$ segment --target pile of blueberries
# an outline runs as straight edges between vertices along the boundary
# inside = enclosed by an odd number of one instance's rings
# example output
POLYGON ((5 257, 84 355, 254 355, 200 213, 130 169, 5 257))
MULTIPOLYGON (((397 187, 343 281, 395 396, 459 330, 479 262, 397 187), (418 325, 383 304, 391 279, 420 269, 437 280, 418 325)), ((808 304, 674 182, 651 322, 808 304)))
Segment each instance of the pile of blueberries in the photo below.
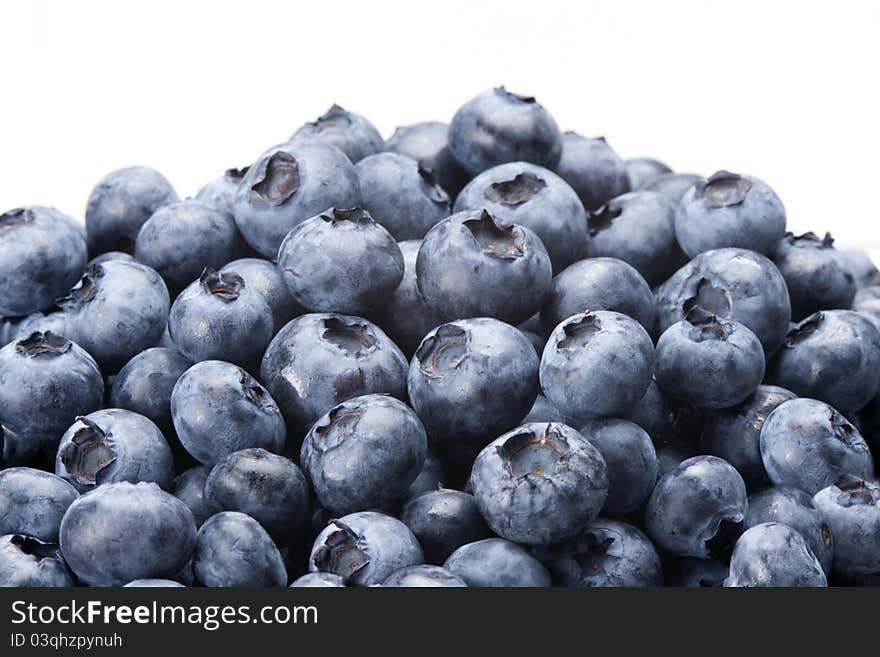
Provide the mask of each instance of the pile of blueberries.
POLYGON ((23 207, 0 214, 0 542, 0 584, 7 586, 781 586, 880 585, 880 487, 874 473, 880 444, 880 274, 864 252, 836 250, 829 235, 787 233, 784 205, 767 183, 723 170, 707 177, 674 172, 654 159, 622 160, 604 140, 561 131, 540 103, 500 88, 484 92, 461 107, 449 124, 430 122, 399 128, 386 142, 367 119, 336 106, 243 169, 229 171, 183 201, 160 173, 142 166, 115 171, 98 183, 89 198, 84 225, 50 207, 23 207))

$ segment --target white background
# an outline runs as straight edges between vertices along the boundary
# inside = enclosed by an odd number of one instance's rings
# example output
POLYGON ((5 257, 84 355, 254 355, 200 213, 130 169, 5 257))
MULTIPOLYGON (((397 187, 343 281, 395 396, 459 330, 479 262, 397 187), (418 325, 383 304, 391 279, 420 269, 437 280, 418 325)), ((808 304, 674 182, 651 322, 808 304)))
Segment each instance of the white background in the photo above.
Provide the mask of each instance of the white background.
POLYGON ((432 3, 347 1, 275 2, 152 2, 8 2, 0 11, 0 208, 46 203, 81 218, 90 189, 108 170, 143 163, 161 170, 184 197, 228 167, 244 165, 337 102, 370 118, 386 136, 398 125, 429 119, 448 120, 458 105, 484 89, 504 83, 513 91, 537 96, 564 128, 606 137, 622 156, 655 155, 680 170, 708 174, 720 167, 759 176, 776 189, 788 208, 790 227, 797 232, 831 230, 840 245, 880 246, 880 219, 876 193, 880 147, 880 2, 796 2, 776 0, 559 2, 548 0, 488 2, 438 0, 432 3))

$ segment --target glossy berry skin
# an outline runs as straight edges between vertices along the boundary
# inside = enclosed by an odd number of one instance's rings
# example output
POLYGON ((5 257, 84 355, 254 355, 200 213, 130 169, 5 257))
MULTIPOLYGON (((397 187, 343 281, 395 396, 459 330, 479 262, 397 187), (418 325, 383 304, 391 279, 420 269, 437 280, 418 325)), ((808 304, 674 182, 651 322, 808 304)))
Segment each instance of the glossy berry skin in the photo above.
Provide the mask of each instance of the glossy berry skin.
POLYGON ((814 504, 810 495, 797 488, 771 486, 750 495, 748 501, 748 511, 743 524, 746 529, 762 523, 772 522, 783 523, 801 534, 826 573, 830 573, 834 548, 834 541, 830 527, 814 504))
POLYGON ((315 422, 303 441, 300 462, 314 489, 316 495, 324 508, 339 515, 378 507, 402 495, 419 474, 426 458, 427 440, 424 428, 417 415, 401 401, 386 395, 366 395, 351 399, 335 407, 315 422))
POLYGON ((785 232, 786 218, 784 206, 773 190, 761 180, 750 176, 744 176, 726 171, 718 171, 713 175, 694 184, 683 196, 675 214, 675 233, 683 250, 692 258, 699 253, 719 248, 730 247, 747 248, 771 257, 785 232))
POLYGON ((208 504, 204 497, 205 484, 213 466, 197 465, 182 472, 175 478, 172 491, 174 495, 188 506, 193 514, 197 526, 201 526, 206 519, 215 513, 214 509, 208 504))
POLYGON ((625 522, 599 517, 578 537, 564 544, 536 550, 536 556, 542 559, 549 569, 555 585, 570 587, 657 587, 663 585, 663 574, 661 560, 649 538, 636 527, 625 522))
POLYGON ((26 467, 14 467, 0 470, 0 507, 4 511, 0 519, 0 535, 20 534, 32 537, 47 543, 57 543, 60 524, 66 510, 78 496, 76 489, 64 479, 44 471, 26 467))
POLYGON ((723 319, 730 319, 741 323, 755 333, 767 354, 773 354, 781 345, 789 329, 791 310, 785 280, 772 262, 760 254, 745 249, 725 248, 701 253, 680 269, 658 288, 655 293, 658 329, 661 333, 680 320, 690 311, 697 308, 723 319))
POLYGON ((82 493, 106 484, 120 482, 155 482, 164 489, 170 489, 173 477, 173 457, 170 447, 158 427, 146 417, 124 409, 103 409, 79 418, 64 434, 60 440, 55 461, 55 473, 68 481, 82 493))
POLYGON ((140 579, 131 581, 123 586, 125 588, 182 588, 186 586, 171 579, 157 579, 140 579))
POLYGON ((289 292, 297 303, 310 312, 334 312, 361 314, 377 306, 395 290, 403 277, 404 263, 400 250, 390 233, 373 219, 369 213, 361 208, 343 209, 331 208, 297 225, 285 238, 278 252, 278 270, 289 292))
POLYGON ((120 586, 135 579, 156 578, 171 578, 180 573, 191 557, 196 540, 196 527, 191 513, 184 503, 152 483, 133 484, 125 482, 102 485, 81 496, 70 506, 61 523, 60 534, 61 549, 69 566, 80 580, 92 586, 120 586))
POLYGON ((820 310, 835 309, 850 309, 857 289, 854 276, 833 247, 833 240, 828 233, 823 239, 812 233, 796 236, 788 232, 778 243, 773 260, 785 279, 790 294, 793 320, 798 321, 820 310))
POLYGON ((644 157, 628 159, 624 162, 629 180, 631 189, 635 191, 642 189, 655 178, 662 175, 672 173, 672 169, 664 163, 656 159, 644 157))
POLYGON ((522 426, 494 440, 480 452, 474 463, 469 484, 482 514, 493 531, 503 538, 525 545, 550 545, 572 539, 597 517, 605 502, 608 492, 608 471, 600 452, 577 431, 563 424, 536 424, 522 426))
POLYGON ((287 585, 287 573, 280 553, 265 529, 251 517, 241 512, 225 511, 212 516, 199 528, 193 558, 193 572, 198 583, 207 587, 283 587, 287 585))
POLYGON ((372 511, 363 511, 344 516, 337 520, 333 520, 315 539, 309 559, 309 571, 314 572, 327 572, 337 574, 354 586, 370 586, 384 582, 391 574, 403 568, 424 563, 424 556, 417 540, 405 524, 390 516, 372 511))
POLYGON ((241 258, 225 264, 220 270, 221 274, 232 272, 240 276, 244 281, 246 286, 259 292, 265 299, 272 313, 274 332, 276 333, 293 318, 305 312, 291 296, 275 264, 271 261, 260 258, 241 258))
POLYGON ((741 323, 693 313, 668 329, 658 339, 654 364, 654 376, 663 392, 682 402, 702 408, 728 408, 742 402, 757 389, 764 376, 765 360, 762 346, 756 335, 741 323))
POLYGON ((770 480, 776 485, 797 487, 812 495, 832 484, 845 474, 867 477, 873 476, 873 464, 869 447, 860 433, 846 418, 826 403, 817 400, 800 398, 783 403, 768 416, 761 431, 760 443, 762 458, 770 480))
POLYGON ((681 173, 669 173, 659 175, 646 182, 641 189, 657 192, 663 195, 673 202, 678 204, 684 195, 692 186, 700 181, 702 177, 695 174, 681 173))
POLYGON ((572 131, 565 131, 562 136, 562 156, 554 170, 568 183, 577 194, 586 210, 592 212, 614 198, 630 191, 630 183, 625 163, 607 143, 604 137, 589 138, 572 131))
POLYGON ((646 331, 652 331, 655 323, 654 299, 650 288, 642 276, 631 266, 622 260, 606 257, 591 257, 572 264, 554 277, 550 297, 541 311, 541 324, 545 335, 549 335, 557 325, 572 316, 585 311, 612 311, 626 315, 638 321, 646 331))
POLYGON ((57 545, 45 542, 33 537, 20 534, 9 534, 0 536, 0 588, 13 587, 71 587, 75 585, 75 579, 65 563, 64 559, 57 545))
POLYGON ((305 431, 319 418, 337 404, 357 396, 375 393, 387 393, 399 399, 406 397, 407 362, 402 353, 380 329, 368 321, 357 317, 333 314, 307 314, 294 319, 280 331, 266 349, 261 368, 260 379, 278 402, 291 431, 305 431))
POLYGON ((200 188, 196 195, 195 199, 211 206, 229 215, 234 215, 234 202, 237 189, 247 172, 248 166, 241 169, 228 169, 220 176, 210 181, 200 188))
POLYGON ((345 580, 341 577, 332 573, 308 573, 301 576, 290 584, 290 588, 337 588, 346 586, 345 580))
POLYGON ((469 180, 469 176, 453 158, 448 147, 448 136, 449 128, 447 123, 429 121, 397 128, 392 136, 385 143, 386 151, 400 154, 416 160, 422 168, 434 171, 440 186, 454 199, 469 180))
POLYGON ((552 266, 547 250, 534 232, 520 225, 508 225, 485 210, 468 211, 458 213, 434 226, 425 237, 419 250, 416 265, 418 286, 427 304, 448 319, 458 319, 474 317, 492 317, 513 324, 526 320, 543 306, 549 295, 552 279, 552 266))
POLYGON ((492 534, 481 514, 477 502, 471 494, 451 489, 437 488, 412 498, 404 505, 400 518, 416 536, 425 553, 425 558, 428 563, 441 564, 458 548, 465 544, 489 538, 492 534))
POLYGON ((880 572, 880 485, 856 477, 846 476, 816 494, 812 500, 829 526, 834 539, 833 572, 845 581, 858 576, 880 572))
POLYGON ((723 459, 735 467, 742 476, 750 490, 755 490, 770 483, 761 458, 760 443, 760 433, 767 416, 781 404, 795 398, 795 394, 785 389, 772 386, 760 385, 753 394, 741 403, 729 408, 717 410, 707 414, 700 437, 700 448, 702 453, 713 455, 723 459))
POLYGON ((467 583, 471 587, 548 587, 552 585, 551 576, 546 567, 525 548, 510 541, 500 538, 490 538, 460 546, 444 563, 443 567, 467 583))
POLYGON ((49 307, 75 283, 85 266, 87 258, 86 245, 81 231, 73 219, 55 209, 38 206, 12 209, 0 215, 0 316, 23 316, 49 307))
POLYGON ((304 529, 310 517, 309 486, 298 466, 285 457, 271 453, 261 448, 248 448, 230 454, 221 459, 212 469, 204 485, 204 502, 214 511, 238 511, 246 514, 257 520, 279 545, 286 545, 304 529))
POLYGON ((165 283, 156 271, 137 262, 126 262, 117 260, 90 266, 81 279, 59 303, 67 315, 65 325, 67 336, 87 351, 94 358, 105 375, 114 374, 135 355, 158 344, 166 327, 169 311, 169 295, 165 283))
POLYGON ((386 152, 372 155, 358 162, 355 167, 361 191, 363 208, 398 241, 423 238, 431 227, 451 214, 451 202, 449 196, 439 183, 433 171, 423 168, 415 159, 392 152, 386 152))
POLYGON ((856 411, 866 406, 877 393, 880 382, 876 375, 880 368, 880 332, 869 319, 854 311, 832 310, 820 312, 810 316, 792 328, 770 368, 770 378, 774 383, 787 388, 801 396, 819 399, 844 412, 856 411))
POLYGON ((659 285, 674 272, 676 266, 684 257, 677 240, 674 226, 675 204, 657 192, 635 191, 611 199, 605 204, 589 213, 587 222, 590 239, 587 245, 587 256, 592 257, 601 256, 620 259, 630 264, 653 286, 659 285))
POLYGON ((382 587, 432 588, 447 587, 468 587, 462 579, 439 566, 423 564, 404 568, 391 574, 383 583, 382 587))
POLYGON ((97 365, 89 354, 73 342, 51 332, 34 332, 28 336, 11 342, 0 350, 0 422, 10 431, 18 435, 21 441, 14 449, 9 445, 8 463, 26 465, 25 461, 54 450, 58 438, 74 421, 77 416, 90 413, 100 408, 104 394, 104 383, 97 365))
POLYGON ((268 149, 249 169, 239 186, 234 200, 234 214, 236 225, 248 244, 264 257, 274 260, 285 236, 298 224, 332 207, 349 208, 359 205, 360 196, 356 173, 350 160, 337 148, 312 141, 306 143, 284 144, 268 149))
POLYGON ((859 249, 837 249, 837 253, 838 257, 853 276, 858 289, 880 285, 880 272, 869 256, 867 252, 859 249))
POLYGON ((549 254, 556 273, 585 255, 588 241, 585 210, 573 189, 561 178, 550 170, 525 162, 514 162, 492 168, 475 177, 457 197, 453 208, 456 213, 468 210, 485 210, 506 224, 516 224, 532 230, 541 239, 549 254))
POLYGON ((168 322, 169 333, 180 353, 191 361, 222 360, 248 367, 256 367, 274 333, 274 322, 272 312, 264 296, 258 291, 247 286, 243 278, 234 272, 219 273, 211 269, 205 269, 199 279, 188 285, 172 304, 168 322))
POLYGON ((656 452, 650 436, 644 429, 630 421, 619 419, 594 420, 581 427, 580 432, 600 453, 607 467, 608 479, 608 495, 602 510, 603 515, 619 516, 633 512, 647 500, 651 493, 657 480, 657 461, 656 452))
POLYGON ((586 419, 620 416, 630 411, 645 393, 651 381, 654 356, 653 343, 644 328, 635 320, 620 313, 609 311, 587 312, 570 317, 559 324, 550 335, 541 360, 540 369, 540 383, 544 394, 553 405, 568 417, 586 419))
POLYGON ((135 254, 137 261, 154 269, 163 277, 170 290, 179 291, 195 280, 206 267, 219 268, 234 258, 237 254, 239 237, 234 220, 230 214, 200 201, 189 199, 167 205, 157 210, 141 228, 136 239, 135 254))
POLYGON ((291 138, 291 142, 304 141, 315 141, 333 146, 341 150, 354 165, 367 156, 384 151, 384 141, 376 128, 365 117, 346 110, 335 104, 316 121, 304 124, 291 138))
POLYGON ((444 317, 437 308, 427 303, 418 285, 416 270, 417 257, 422 243, 421 239, 398 242, 404 261, 404 272, 402 280, 394 292, 387 297, 385 302, 369 313, 369 318, 385 331, 391 339, 410 359, 427 333, 444 322, 444 317))
POLYGON ((667 559, 664 564, 665 587, 712 588, 722 587, 724 581, 729 575, 729 564, 725 561, 718 559, 706 559, 686 557, 667 559))
POLYGON ((449 126, 449 148, 454 158, 471 176, 503 163, 522 161, 552 168, 559 162, 562 146, 559 130, 555 120, 534 98, 514 94, 501 87, 484 92, 464 104, 455 114, 449 126))
POLYGON ((94 255, 112 251, 133 252, 137 235, 141 227, 160 207, 178 200, 178 196, 167 179, 154 169, 142 166, 134 166, 113 171, 101 180, 91 192, 86 209, 85 220, 89 252, 94 255))
POLYGON ((229 454, 246 448, 259 447, 278 454, 283 448, 286 438, 286 428, 278 406, 268 392, 245 370, 233 364, 220 361, 203 361, 188 369, 175 384, 171 397, 171 412, 174 425, 182 445, 200 463, 213 465, 229 454))
POLYGON ((827 587, 826 576, 821 565, 802 535, 786 524, 774 522, 768 522, 756 525, 746 530, 737 541, 731 558, 730 575, 724 582, 724 587, 827 587))
POLYGON ((532 346, 524 335, 514 327, 491 318, 476 318, 456 321, 436 327, 424 338, 409 367, 408 390, 411 405, 421 419, 430 438, 439 442, 469 442, 500 434, 516 426, 529 410, 538 393, 538 359, 532 346))
POLYGON ((730 546, 747 511, 747 498, 745 484, 735 469, 724 460, 711 456, 698 456, 683 461, 659 480, 646 508, 645 529, 657 547, 674 556, 706 558, 730 546))

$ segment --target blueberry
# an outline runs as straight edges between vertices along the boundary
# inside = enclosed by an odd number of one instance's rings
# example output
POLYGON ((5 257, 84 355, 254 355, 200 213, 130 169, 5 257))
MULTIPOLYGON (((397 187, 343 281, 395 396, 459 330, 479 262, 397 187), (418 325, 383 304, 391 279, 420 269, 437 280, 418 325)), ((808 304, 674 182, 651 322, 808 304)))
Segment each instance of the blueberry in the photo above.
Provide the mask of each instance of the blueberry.
POLYGON ((544 334, 549 335, 557 325, 572 316, 585 311, 612 311, 629 316, 641 324, 646 331, 651 331, 655 323, 654 299, 647 283, 633 267, 621 260, 605 257, 593 257, 572 264, 554 277, 550 297, 541 311, 541 322, 544 334))
POLYGON ((262 363, 260 378, 277 401, 292 431, 303 431, 334 406, 353 397, 375 393, 388 393, 400 399, 406 396, 407 363, 402 353, 378 327, 361 318, 334 314, 307 314, 293 320, 280 331, 266 349, 262 363))
POLYGON ((674 224, 675 204, 657 192, 635 191, 611 199, 606 203, 588 215, 587 224, 590 238, 586 248, 589 257, 603 256, 623 260, 631 265, 652 285, 658 285, 664 281, 674 272, 676 264, 684 258, 676 237, 674 224))
POLYGON ((695 174, 681 173, 668 173, 659 175, 646 182, 641 189, 660 193, 675 203, 678 204, 686 192, 695 184, 702 180, 702 177, 695 174))
POLYGON ((539 549, 538 556, 547 564, 556 585, 569 587, 658 587, 663 585, 663 575, 660 557, 649 538, 635 526, 621 521, 599 518, 594 522, 578 537, 562 545, 539 549))
POLYGON ((463 545, 490 537, 492 534, 482 517, 476 500, 472 495, 456 490, 439 488, 410 499, 403 508, 400 518, 416 536, 424 551, 426 562, 434 564, 442 564, 457 549, 463 545))
POLYGON ((873 476, 872 457, 867 444, 857 429, 837 411, 826 403, 817 400, 800 398, 782 403, 768 416, 761 430, 760 445, 762 458, 769 478, 775 485, 797 487, 812 495, 834 483, 842 475, 849 474, 865 477, 873 476))
POLYGON ((397 153, 414 159, 425 169, 434 171, 440 185, 453 199, 469 180, 469 176, 453 158, 448 147, 448 125, 441 122, 423 122, 398 128, 385 144, 386 151, 397 153))
POLYGON ((59 437, 74 421, 77 416, 88 414, 100 408, 104 394, 104 383, 97 365, 89 354, 73 342, 51 332, 34 332, 27 337, 11 342, 0 350, 0 421, 8 431, 19 436, 20 441, 15 447, 7 445, 10 450, 6 463, 26 465, 30 459, 39 460, 54 450, 59 437))
POLYGON ((133 580, 123 586, 126 588, 179 588, 184 587, 184 585, 176 581, 168 579, 154 579, 141 579, 133 580))
POLYGON ((685 557, 668 559, 664 565, 665 587, 687 587, 692 588, 721 587, 724 581, 729 575, 729 563, 718 559, 708 559, 685 557))
POLYGON ((426 588, 445 587, 468 587, 464 580, 441 567, 433 565, 417 565, 403 568, 391 574, 383 583, 382 587, 422 587, 426 588))
POLYGON ((422 240, 410 240, 398 243, 404 260, 404 272, 402 280, 394 292, 387 296, 384 303, 369 313, 369 318, 382 328, 407 357, 412 357, 424 336, 432 329, 443 323, 444 319, 438 309, 427 303, 418 285, 416 270, 416 263, 419 250, 422 244, 422 240))
POLYGON ((549 253, 555 272, 560 271, 586 254, 588 237, 585 211, 576 194, 562 178, 547 169, 525 162, 514 162, 489 169, 473 179, 458 196, 453 208, 456 213, 468 210, 486 210, 505 224, 516 224, 532 230, 541 240, 549 253))
POLYGON ((68 565, 80 580, 92 586, 120 586, 135 579, 154 578, 172 578, 182 570, 192 555, 196 539, 196 527, 191 513, 184 503, 152 483, 133 484, 124 482, 102 485, 81 496, 71 504, 62 521, 60 529, 60 546, 68 565))
POLYGON ((880 285, 880 273, 868 254, 864 251, 859 249, 838 249, 837 252, 838 257, 853 276, 858 289, 880 285))
POLYGON ((119 482, 154 482, 166 489, 171 487, 173 476, 173 456, 168 444, 159 428, 146 417, 124 409, 103 409, 78 418, 62 436, 59 444, 55 461, 55 473, 67 480, 80 491, 87 491, 105 484, 119 482))
POLYGON ((204 498, 205 484, 212 468, 205 465, 198 465, 184 471, 175 478, 173 485, 173 494, 187 505, 193 514, 197 527, 215 512, 204 498))
POLYGON ((659 439, 673 431, 673 412, 653 377, 644 395, 623 419, 629 420, 641 427, 654 439, 659 439))
POLYGON ((419 474, 426 458, 427 440, 424 428, 417 415, 401 401, 386 395, 367 395, 351 399, 335 407, 315 422, 302 444, 301 462, 318 498, 325 509, 338 514, 344 514, 377 507, 402 495, 419 474))
POLYGON ((767 416, 781 404, 796 397, 792 392, 773 386, 760 385, 754 393, 738 405, 725 409, 719 409, 707 414, 700 438, 700 447, 702 452, 724 459, 738 470, 750 491, 770 483, 761 458, 760 443, 760 433, 767 416))
POLYGON ((577 431, 563 424, 536 424, 522 426, 496 439, 482 450, 474 463, 469 484, 482 514, 493 531, 503 538, 526 545, 549 545, 572 539, 596 518, 605 503, 609 487, 609 474, 600 452, 577 431))
POLYGON ((562 154, 559 162, 554 169, 575 191, 587 211, 595 210, 614 198, 630 191, 630 182, 625 163, 607 143, 604 137, 588 138, 572 131, 566 131, 562 136, 562 154))
POLYGON ((169 295, 164 280, 152 269, 136 262, 111 261, 88 267, 80 280, 58 304, 69 315, 65 325, 69 337, 92 355, 105 375, 115 374, 127 362, 138 353, 157 345, 166 327, 169 310, 169 295))
POLYGON ((330 208, 296 226, 283 241, 278 253, 278 270, 289 292, 300 305, 312 312, 337 312, 359 314, 376 307, 396 289, 403 277, 404 263, 401 251, 389 232, 374 220, 366 210, 360 208, 342 209, 330 208))
POLYGON ((801 534, 827 574, 830 571, 834 546, 834 542, 830 527, 814 504, 811 496, 799 489, 788 487, 769 487, 749 496, 748 509, 743 526, 749 528, 762 523, 773 522, 783 523, 801 534))
POLYGON ((643 157, 626 159, 624 162, 629 180, 631 190, 640 190, 645 188, 645 186, 659 176, 672 173, 672 169, 667 165, 662 162, 652 158, 643 157))
POLYGON ((300 469, 289 459, 269 452, 261 448, 249 448, 232 453, 219 460, 210 473, 204 485, 204 502, 214 511, 238 511, 246 514, 257 520, 279 545, 287 545, 303 531, 310 517, 309 487, 300 469))
POLYGON ((352 164, 340 150, 331 146, 313 142, 278 145, 266 151, 248 171, 238 187, 234 203, 234 215, 237 226, 248 244, 266 258, 274 259, 285 236, 298 224, 332 207, 349 208, 360 204, 360 195, 356 173, 352 164))
POLYGON ((880 487, 876 483, 865 481, 857 477, 844 476, 835 483, 815 494, 813 501, 828 525, 834 538, 833 557, 833 569, 836 575, 846 578, 880 572, 880 487))
POLYGON ((600 453, 606 465, 608 474, 608 495, 602 510, 605 515, 620 516, 633 512, 647 500, 651 493, 657 480, 657 463, 656 452, 650 437, 643 428, 629 421, 618 419, 592 421, 580 428, 580 432, 600 453))
POLYGON ((332 573, 322 573, 316 572, 303 575, 290 584, 290 588, 316 588, 339 587, 345 587, 346 585, 343 578, 332 573))
POLYGON ((234 220, 230 214, 200 201, 189 199, 164 206, 158 210, 143 224, 136 238, 135 256, 138 261, 154 269, 162 276, 170 290, 179 291, 198 277, 205 267, 218 268, 233 259, 237 253, 239 239, 234 220))
POLYGON ((12 467, 0 471, 0 506, 3 510, 3 514, 0 518, 0 535, 20 534, 35 538, 47 543, 57 543, 60 524, 66 510, 78 496, 76 489, 63 479, 47 472, 27 467, 12 467))
POLYGON ((791 233, 787 233, 778 243, 774 261, 785 280, 790 295, 793 321, 800 320, 820 310, 833 309, 850 309, 857 289, 854 276, 833 246, 833 240, 828 232, 823 239, 812 233, 795 236, 791 233))
POLYGON ((771 366, 769 376, 774 383, 789 389, 801 396, 819 399, 844 412, 856 411, 866 406, 877 393, 880 382, 876 375, 880 368, 880 333, 870 320, 853 311, 830 310, 820 312, 810 316, 792 328, 771 366))
POLYGON ((352 586, 369 586, 382 583, 393 573, 405 567, 424 563, 424 555, 414 534, 399 520, 378 512, 364 511, 347 515, 337 520, 332 520, 316 538, 309 559, 309 571, 314 572, 328 572, 341 576, 352 586))
POLYGON ((241 258, 228 263, 220 270, 221 275, 232 271, 242 278, 246 286, 257 291, 262 294, 272 313, 275 334, 293 318, 305 312, 291 296, 275 264, 268 260, 257 258, 241 258))
POLYGON ((113 171, 100 181, 90 194, 85 216, 89 250, 94 256, 109 251, 133 252, 137 235, 141 227, 160 207, 178 200, 178 196, 168 181, 157 171, 148 167, 136 166, 113 171))
POLYGON ((724 582, 724 587, 827 587, 827 580, 821 565, 802 535, 786 524, 775 522, 766 522, 754 526, 745 531, 737 542, 731 558, 730 575, 724 582))
POLYGON ((174 344, 185 357, 194 362, 217 359, 252 368, 256 367, 274 333, 274 322, 272 312, 264 296, 256 289, 248 287, 243 278, 233 271, 219 273, 212 269, 205 269, 199 278, 184 289, 171 306, 168 322, 169 331, 174 344))
POLYGON ((532 346, 522 333, 512 326, 491 318, 476 318, 456 321, 436 327, 425 337, 412 360, 409 368, 408 387, 410 402, 424 424, 430 439, 443 442, 469 442, 500 434, 516 426, 533 404, 538 392, 538 359, 532 346))
POLYGON ((692 257, 702 252, 725 247, 747 248, 768 256, 772 256, 779 241, 785 233, 786 218, 784 206, 773 190, 762 181, 750 176, 744 176, 726 171, 718 171, 713 175, 694 184, 683 196, 675 214, 675 234, 684 251, 692 257))
POLYGON ((312 140, 337 147, 349 158, 352 163, 357 163, 369 155, 382 152, 385 148, 384 141, 376 128, 363 116, 348 111, 335 104, 326 113, 313 122, 304 124, 291 138, 292 142, 312 140))
POLYGON ((521 424, 536 423, 566 423, 566 419, 558 409, 542 394, 538 394, 532 407, 528 414, 523 419, 521 424))
POLYGON ((251 517, 241 512, 225 511, 212 516, 199 528, 193 560, 193 568, 196 579, 201 585, 208 587, 283 587, 287 585, 287 573, 280 553, 265 529, 251 517))
POLYGON ((476 317, 493 317, 512 324, 524 321, 541 309, 549 295, 552 281, 552 267, 548 253, 538 236, 528 228, 515 224, 508 225, 485 210, 460 212, 434 226, 425 237, 419 250, 416 266, 418 286, 427 304, 448 319, 476 317))
POLYGON ((56 298, 63 295, 77 280, 86 264, 86 245, 82 234, 73 219, 52 208, 32 206, 8 211, 0 215, 0 315, 21 316, 50 307, 56 298))
POLYGON ((552 585, 550 573, 542 563, 521 546, 502 538, 489 538, 461 546, 447 559, 443 567, 464 581, 470 587, 548 587, 552 585))
POLYGON ((401 500, 407 501, 426 493, 438 490, 442 485, 445 479, 443 465, 440 459, 433 450, 427 449, 425 460, 419 473, 414 481, 409 485, 404 493, 401 497, 401 500))
POLYGON ((645 529, 656 545, 673 556, 708 558, 729 547, 738 534, 747 510, 747 498, 745 485, 741 477, 733 467, 723 460, 712 456, 697 456, 684 461, 660 479, 648 503, 645 516, 645 529))
POLYGON ((630 411, 645 393, 651 381, 654 352, 652 341, 646 331, 637 321, 623 314, 611 311, 588 311, 570 317, 559 324, 550 336, 540 363, 540 381, 543 392, 550 402, 565 415, 572 418, 589 419, 619 416, 630 411))
POLYGON ((559 162, 562 146, 559 129, 553 117, 532 97, 519 95, 508 91, 502 86, 484 92, 467 102, 457 110, 449 126, 449 148, 453 156, 469 174, 474 175, 500 164, 519 161, 529 162, 551 168, 559 162))
POLYGON ((449 196, 439 183, 433 171, 422 167, 415 159, 392 152, 373 154, 355 165, 361 191, 363 207, 399 241, 422 238, 433 225, 451 214, 451 202, 449 196))
POLYGON ((248 171, 248 167, 237 169, 227 169, 223 175, 208 182, 197 192, 195 199, 211 206, 229 215, 233 215, 235 196, 239 185, 248 171))
POLYGON ((75 580, 67 566, 57 545, 45 542, 33 537, 19 534, 0 535, 0 588, 9 587, 71 587, 75 585, 75 580))
POLYGON ((199 462, 212 465, 233 452, 252 447, 260 447, 277 454, 283 449, 286 438, 286 428, 278 406, 268 392, 245 370, 230 363, 219 361, 203 361, 193 366, 182 375, 175 385, 171 397, 171 412, 174 425, 181 442, 188 452, 199 462))
POLYGON ((780 347, 789 328, 791 310, 785 280, 772 262, 760 254, 745 249, 723 248, 699 254, 658 288, 655 292, 658 328, 661 333, 677 322, 681 321, 690 310, 699 308, 720 318, 734 320, 743 324, 757 335, 767 354, 772 354, 780 347))

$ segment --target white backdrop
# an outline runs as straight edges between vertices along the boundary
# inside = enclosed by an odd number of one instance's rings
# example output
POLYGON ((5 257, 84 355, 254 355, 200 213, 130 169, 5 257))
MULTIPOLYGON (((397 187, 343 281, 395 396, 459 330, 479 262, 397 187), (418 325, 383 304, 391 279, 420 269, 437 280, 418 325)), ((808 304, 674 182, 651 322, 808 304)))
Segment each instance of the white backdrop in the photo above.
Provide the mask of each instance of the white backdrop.
POLYGON ((720 167, 760 176, 776 189, 786 204, 793 231, 830 229, 840 244, 880 247, 880 217, 875 199, 880 148, 880 109, 877 66, 880 59, 880 3, 747 0, 658 2, 631 0, 580 2, 537 1, 331 2, 81 2, 3 3, 0 48, 0 209, 36 203, 53 205, 81 219, 91 186, 110 169, 133 164, 150 164, 164 173, 184 197, 226 168, 245 164, 335 102, 371 118, 387 137, 395 126, 427 119, 448 120, 458 105, 484 89, 504 83, 515 92, 533 94, 553 113, 562 127, 605 137, 622 156, 652 155, 679 169, 708 174, 720 167))

